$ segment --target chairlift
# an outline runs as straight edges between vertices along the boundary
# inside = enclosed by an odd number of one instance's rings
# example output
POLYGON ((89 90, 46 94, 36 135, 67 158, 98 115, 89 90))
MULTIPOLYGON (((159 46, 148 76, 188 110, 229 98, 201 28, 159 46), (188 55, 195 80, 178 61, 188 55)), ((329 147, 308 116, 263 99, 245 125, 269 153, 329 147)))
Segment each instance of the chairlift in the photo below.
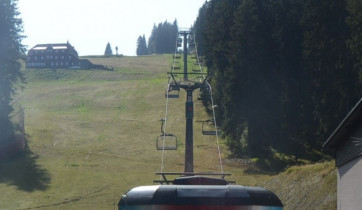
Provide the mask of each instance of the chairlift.
POLYGON ((178 38, 177 43, 177 47, 182 47, 182 38, 178 38))
POLYGON ((201 91, 199 91, 197 95, 197 100, 203 100, 205 98, 203 94, 205 93, 201 91))
POLYGON ((166 99, 167 97, 170 98, 179 98, 180 90, 180 89, 179 85, 175 84, 171 84, 167 87, 169 88, 166 88, 165 95, 166 99))
POLYGON ((157 151, 158 150, 176 150, 178 145, 177 138, 175 135, 167 133, 164 132, 164 124, 166 120, 167 119, 161 119, 161 135, 157 137, 156 144, 157 151))
POLYGON ((198 93, 197 98, 198 100, 202 100, 206 98, 210 98, 210 92, 208 87, 204 86, 203 85, 200 89, 200 91, 198 93))
POLYGON ((203 71, 198 67, 195 68, 195 67, 191 70, 194 72, 197 72, 198 73, 203 71))
POLYGON ((201 83, 205 80, 204 76, 198 76, 194 78, 194 82, 197 83, 201 83))
POLYGON ((175 135, 171 134, 163 134, 157 137, 156 146, 157 150, 177 150, 177 137, 175 135))
POLYGON ((221 133, 221 131, 219 129, 215 130, 215 125, 213 120, 205 120, 207 121, 202 121, 202 134, 205 135, 218 135, 218 137, 221 133))
POLYGON ((181 68, 181 66, 174 66, 170 69, 173 70, 180 70, 181 68))

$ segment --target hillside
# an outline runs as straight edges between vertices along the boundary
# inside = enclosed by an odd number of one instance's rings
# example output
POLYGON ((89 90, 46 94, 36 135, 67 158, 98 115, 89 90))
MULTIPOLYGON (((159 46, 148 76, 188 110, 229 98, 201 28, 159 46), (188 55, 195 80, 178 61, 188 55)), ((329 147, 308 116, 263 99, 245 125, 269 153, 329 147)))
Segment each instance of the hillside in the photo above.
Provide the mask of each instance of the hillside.
MULTIPOLYGON (((151 185, 154 179, 159 179, 153 173, 160 171, 162 153, 155 148, 155 140, 160 134, 160 119, 165 117, 165 100, 164 94, 171 62, 171 55, 154 55, 156 56, 133 57, 87 58, 94 63, 113 67, 115 71, 75 70, 23 70, 27 81, 24 91, 19 95, 21 104, 25 109, 25 127, 31 153, 27 156, 0 162, 0 209, 113 209, 122 194, 132 187, 140 185, 151 185)), ((335 170, 332 162, 306 166, 293 167, 276 176, 259 173, 250 173, 249 165, 243 165, 239 160, 228 160, 228 150, 221 139, 222 155, 224 159, 224 171, 232 173, 231 179, 242 185, 264 186, 279 195, 287 209, 304 209, 308 205, 309 209, 335 207, 335 191, 336 187, 335 170)), ((167 151, 164 156, 164 171, 175 171, 179 172, 183 170, 184 136, 185 121, 184 111, 185 93, 181 91, 181 98, 168 101, 168 131, 178 137, 179 147, 178 151, 167 151)), ((220 172, 215 138, 201 135, 201 124, 194 122, 194 130, 195 172, 220 172)), ((208 119, 209 117, 195 95, 195 121, 208 119)))

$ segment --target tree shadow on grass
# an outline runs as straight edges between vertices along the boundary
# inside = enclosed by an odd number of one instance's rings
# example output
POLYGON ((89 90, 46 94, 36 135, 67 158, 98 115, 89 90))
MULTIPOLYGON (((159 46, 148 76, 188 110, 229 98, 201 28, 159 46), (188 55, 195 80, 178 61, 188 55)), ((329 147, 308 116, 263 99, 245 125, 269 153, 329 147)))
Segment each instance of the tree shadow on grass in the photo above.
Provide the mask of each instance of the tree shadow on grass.
POLYGON ((16 186, 20 190, 31 192, 37 190, 44 191, 48 189, 50 181, 51 181, 51 177, 47 170, 43 168, 37 163, 38 155, 34 154, 29 150, 24 153, 15 156, 10 158, 0 160, 0 183, 4 183, 8 185, 16 186))

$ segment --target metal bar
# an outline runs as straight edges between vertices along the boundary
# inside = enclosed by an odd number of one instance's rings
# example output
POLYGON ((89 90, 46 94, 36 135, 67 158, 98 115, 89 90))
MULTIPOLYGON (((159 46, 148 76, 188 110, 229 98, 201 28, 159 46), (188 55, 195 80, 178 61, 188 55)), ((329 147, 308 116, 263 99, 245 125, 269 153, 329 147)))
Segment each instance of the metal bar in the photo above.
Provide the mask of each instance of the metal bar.
POLYGON ((188 78, 187 73, 188 75, 187 69, 187 65, 188 67, 187 62, 187 37, 188 33, 185 33, 183 34, 184 38, 184 53, 183 51, 184 57, 184 79, 186 82, 188 78))
POLYGON ((233 174, 229 173, 216 173, 200 172, 157 172, 154 174, 159 175, 203 175, 220 176, 230 176, 233 174))
MULTIPOLYGON (((179 72, 174 73, 176 72, 167 72, 167 74, 171 74, 172 76, 172 74, 176 75, 180 74, 179 75, 183 74, 182 75, 186 73, 179 72)), ((187 73, 188 74, 201 75, 205 75, 205 73, 195 72, 189 72, 191 73, 187 73)))

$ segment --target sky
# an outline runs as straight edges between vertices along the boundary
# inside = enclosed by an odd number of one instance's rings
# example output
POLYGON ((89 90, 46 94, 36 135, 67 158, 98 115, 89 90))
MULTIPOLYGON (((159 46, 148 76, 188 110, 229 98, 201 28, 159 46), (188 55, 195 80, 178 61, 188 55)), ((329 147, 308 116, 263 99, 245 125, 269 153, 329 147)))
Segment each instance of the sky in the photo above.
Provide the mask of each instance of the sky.
POLYGON ((137 38, 144 33, 147 41, 154 25, 167 21, 172 23, 176 18, 178 23, 179 28, 190 28, 193 24, 197 17, 199 8, 205 3, 205 0, 18 0, 18 10, 23 21, 24 34, 27 38, 24 38, 22 43, 27 46, 28 51, 37 44, 60 43, 66 43, 67 41, 74 46, 80 56, 91 55, 103 55, 108 41, 112 48, 114 55, 118 46, 118 53, 128 56, 136 55, 137 38))

